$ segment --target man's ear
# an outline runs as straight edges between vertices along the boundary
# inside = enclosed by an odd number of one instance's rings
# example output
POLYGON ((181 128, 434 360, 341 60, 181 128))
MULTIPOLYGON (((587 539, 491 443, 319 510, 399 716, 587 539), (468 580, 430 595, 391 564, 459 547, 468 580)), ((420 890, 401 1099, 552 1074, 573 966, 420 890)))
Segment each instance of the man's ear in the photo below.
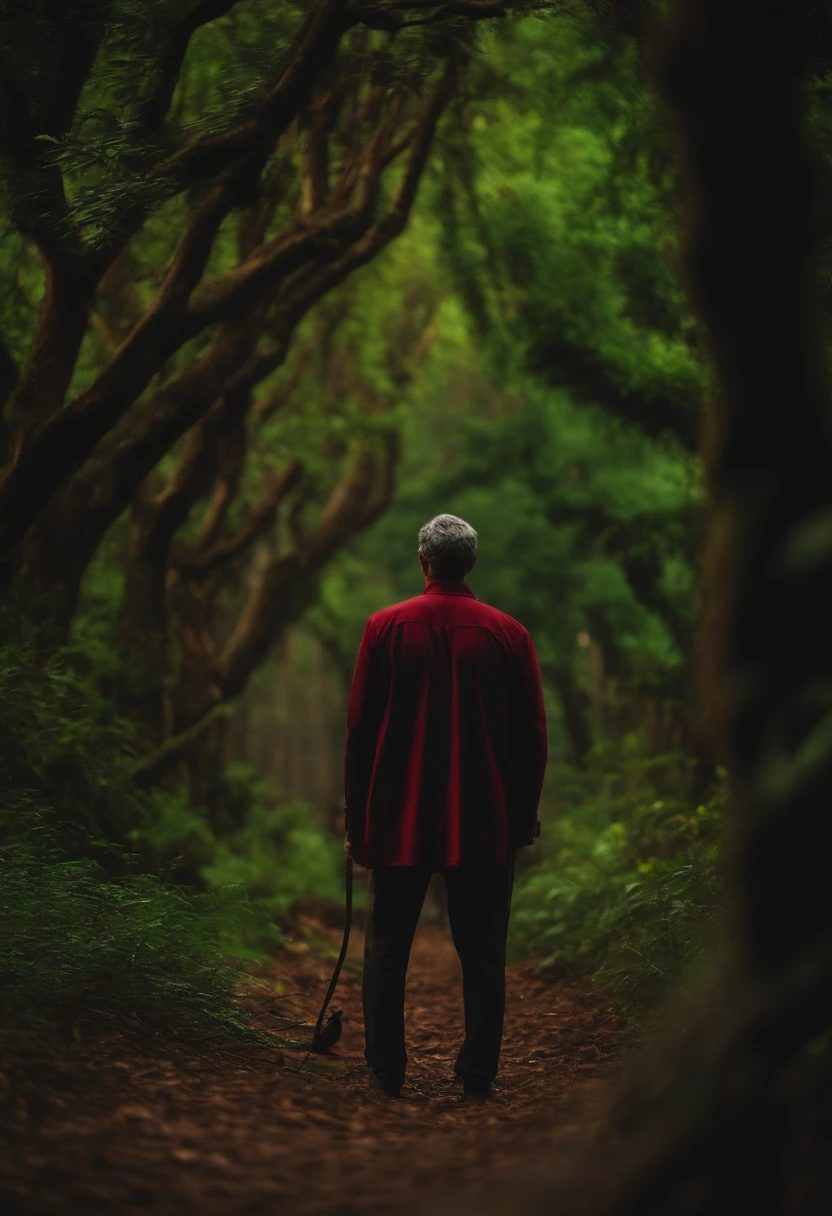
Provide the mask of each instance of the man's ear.
POLYGON ((473 569, 476 563, 476 559, 477 557, 476 553, 471 555, 470 562, 468 569, 468 573, 473 569))

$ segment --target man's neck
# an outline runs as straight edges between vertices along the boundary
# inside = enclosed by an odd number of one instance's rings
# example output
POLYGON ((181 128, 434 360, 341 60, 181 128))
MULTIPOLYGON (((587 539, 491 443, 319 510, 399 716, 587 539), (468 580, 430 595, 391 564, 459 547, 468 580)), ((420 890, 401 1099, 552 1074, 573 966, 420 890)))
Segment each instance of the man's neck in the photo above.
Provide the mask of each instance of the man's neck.
POLYGON ((465 577, 459 578, 444 577, 433 573, 428 573, 425 577, 425 585, 427 586, 431 583, 440 582, 459 585, 465 585, 466 581, 465 577))

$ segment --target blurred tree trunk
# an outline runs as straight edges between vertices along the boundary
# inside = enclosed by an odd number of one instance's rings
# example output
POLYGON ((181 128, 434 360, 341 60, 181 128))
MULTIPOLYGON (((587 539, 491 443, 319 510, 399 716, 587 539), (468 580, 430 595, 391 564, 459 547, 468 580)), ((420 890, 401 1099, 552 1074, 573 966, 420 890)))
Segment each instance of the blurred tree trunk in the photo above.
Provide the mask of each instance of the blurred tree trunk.
POLYGON ((608 702, 605 675, 604 651, 601 644, 592 638, 589 645, 590 685, 590 693, 594 726, 597 737, 602 738, 606 735, 608 723, 608 702))
MULTIPOLYGON (((803 135, 805 119, 803 88, 815 6, 805 2, 757 7, 752 14, 716 0, 678 0, 674 19, 657 46, 658 72, 677 116, 689 213, 686 261, 693 299, 707 327, 719 385, 709 417, 706 454, 712 495, 706 627, 701 648, 702 690, 721 756, 730 766, 735 824, 733 936, 718 991, 680 1043, 632 1076, 620 1118, 621 1148, 615 1160, 571 1190, 567 1211, 622 1216, 733 1216, 742 1211, 764 1216, 802 1211, 788 1191, 788 1070, 812 1039, 832 1026, 832 904, 827 896, 832 796, 832 426, 829 380, 819 337, 812 266, 813 208, 803 135)), ((547 1212, 558 1199, 550 1194, 524 1210, 547 1212)))
POLYGON ((585 759, 593 745, 593 734, 589 718, 589 699, 572 670, 566 667, 559 666, 546 669, 546 674, 557 692, 560 701, 573 759, 578 766, 583 766, 585 759))

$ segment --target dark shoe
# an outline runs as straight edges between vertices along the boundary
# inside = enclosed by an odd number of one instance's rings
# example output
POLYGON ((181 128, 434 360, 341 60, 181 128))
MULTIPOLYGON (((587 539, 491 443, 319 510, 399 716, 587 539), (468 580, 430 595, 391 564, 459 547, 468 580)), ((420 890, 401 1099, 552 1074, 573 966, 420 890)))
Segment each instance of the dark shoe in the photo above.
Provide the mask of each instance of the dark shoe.
POLYGON ((403 1083, 381 1075, 371 1072, 369 1077, 368 1086, 371 1092, 377 1095, 392 1098, 399 1098, 403 1083))
POLYGON ((492 1087, 491 1083, 486 1083, 479 1081, 474 1081, 464 1080, 463 1085, 463 1101, 488 1101, 493 1095, 492 1087))

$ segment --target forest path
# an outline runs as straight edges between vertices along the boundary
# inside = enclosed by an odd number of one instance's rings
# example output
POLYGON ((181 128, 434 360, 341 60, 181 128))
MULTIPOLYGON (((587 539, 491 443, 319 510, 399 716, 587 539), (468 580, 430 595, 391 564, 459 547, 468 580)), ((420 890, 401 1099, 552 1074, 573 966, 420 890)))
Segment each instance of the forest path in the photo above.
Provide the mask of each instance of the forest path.
MULTIPOLYGON (((344 1010, 345 1032, 331 1057, 308 1057, 299 1048, 277 1052, 249 1046, 227 1050, 168 1041, 154 1051, 120 1036, 79 1046, 62 1074, 38 1087, 31 1124, 7 1139, 0 1163, 0 1207, 7 1213, 244 1213, 248 1216, 392 1213, 448 1190, 472 1194, 522 1171, 527 1177, 555 1144, 584 1143, 593 1130, 575 1109, 614 1054, 618 1018, 587 984, 569 980, 545 981, 527 964, 512 965, 508 973, 508 1008, 502 1065, 493 1101, 463 1105, 452 1070, 462 1028, 461 982, 457 958, 447 932, 429 925, 417 933, 408 980, 408 1078, 400 1100, 388 1100, 367 1091, 360 1000, 360 933, 356 933, 334 1003, 344 1010)), ((332 962, 300 939, 281 951, 245 1000, 260 1027, 276 1034, 282 1018, 314 1021, 332 962)), ((312 925, 334 951, 337 933, 312 925)), ((288 1032, 308 1037, 307 1028, 288 1032)))

